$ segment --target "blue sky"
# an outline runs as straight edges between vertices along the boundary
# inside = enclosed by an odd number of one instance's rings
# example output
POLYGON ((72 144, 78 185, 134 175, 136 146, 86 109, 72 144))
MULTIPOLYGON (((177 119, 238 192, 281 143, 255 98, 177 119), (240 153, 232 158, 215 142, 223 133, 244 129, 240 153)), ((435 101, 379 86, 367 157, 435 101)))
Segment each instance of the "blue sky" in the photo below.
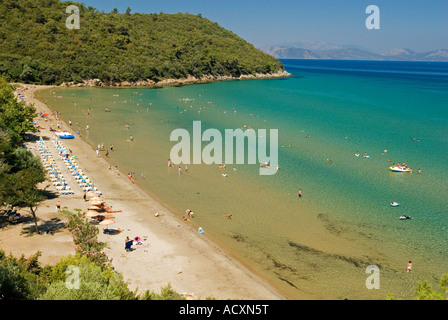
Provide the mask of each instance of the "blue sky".
POLYGON ((166 13, 188 12, 192 14, 200 13, 205 17, 232 31, 257 47, 302 41, 322 41, 339 45, 357 45, 380 53, 396 48, 408 48, 418 51, 424 51, 444 48, 448 50, 448 1, 444 0, 282 0, 142 0, 77 0, 87 6, 95 7, 100 11, 109 12, 116 7, 123 14, 128 6, 134 12, 147 13, 158 13, 162 11, 166 13), (365 12, 368 5, 377 5, 380 10, 380 30, 368 30, 364 24, 368 16, 365 12))

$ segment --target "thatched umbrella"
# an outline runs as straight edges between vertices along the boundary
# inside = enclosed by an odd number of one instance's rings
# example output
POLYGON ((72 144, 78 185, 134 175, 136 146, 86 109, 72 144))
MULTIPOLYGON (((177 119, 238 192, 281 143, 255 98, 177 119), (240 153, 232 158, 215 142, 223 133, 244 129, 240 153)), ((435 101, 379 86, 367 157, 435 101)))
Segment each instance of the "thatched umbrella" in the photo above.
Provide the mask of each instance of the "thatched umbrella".
POLYGON ((95 217, 99 215, 100 214, 96 211, 88 210, 85 214, 86 217, 95 217))
POLYGON ((98 223, 101 225, 106 225, 107 227, 107 229, 110 224, 114 224, 115 222, 115 220, 111 219, 106 219, 98 223))
POLYGON ((89 207, 88 210, 98 210, 96 211, 101 210, 102 210, 101 206, 93 206, 93 205, 89 207))
POLYGON ((103 202, 99 200, 89 200, 89 204, 96 206, 101 206, 103 202))
POLYGON ((90 192, 86 193, 86 196, 90 198, 93 197, 98 197, 98 194, 94 192, 90 192))

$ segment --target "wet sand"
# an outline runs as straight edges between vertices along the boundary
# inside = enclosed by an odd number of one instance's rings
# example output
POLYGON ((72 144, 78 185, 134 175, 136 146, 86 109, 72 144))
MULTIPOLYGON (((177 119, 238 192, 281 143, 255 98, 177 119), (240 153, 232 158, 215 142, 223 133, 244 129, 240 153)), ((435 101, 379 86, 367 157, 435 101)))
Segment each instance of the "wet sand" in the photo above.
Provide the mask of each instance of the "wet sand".
MULTIPOLYGON (((102 193, 104 201, 120 212, 114 214, 116 222, 112 227, 124 230, 119 235, 106 235, 100 229, 99 240, 108 244, 105 252, 112 260, 112 264, 117 271, 123 274, 124 279, 129 282, 129 288, 141 292, 148 290, 159 292, 160 288, 170 284, 174 290, 180 293, 191 293, 200 298, 269 300, 288 299, 265 281, 211 241, 206 234, 200 234, 188 224, 168 210, 164 205, 153 199, 136 185, 131 183, 125 173, 116 174, 109 168, 109 164, 103 156, 97 157, 95 150, 86 142, 78 137, 72 140, 60 140, 68 148, 78 157, 77 162, 102 193), (135 246, 133 251, 125 252, 124 241, 127 236, 131 238, 140 236, 148 246, 139 248, 135 246), (155 212, 160 214, 157 218, 155 212)), ((24 255, 28 256, 39 250, 43 253, 40 262, 45 263, 54 263, 59 258, 74 252, 74 245, 68 230, 61 228, 53 234, 38 235, 34 233, 30 235, 27 231, 34 223, 29 223, 0 229, 0 246, 3 250, 16 256, 24 255)), ((50 199, 41 204, 37 213, 40 225, 52 222, 59 225, 58 219, 63 218, 55 212, 55 203, 59 200, 62 206, 69 210, 80 209, 85 212, 90 204, 83 200, 83 191, 69 174, 67 168, 59 166, 66 174, 68 184, 74 190, 74 195, 62 195, 54 199, 50 199)), ((48 137, 46 144, 52 151, 56 150, 51 142, 55 135, 49 130, 50 126, 56 130, 58 122, 62 124, 62 130, 70 130, 69 125, 51 116, 45 122, 43 118, 38 118, 42 137, 48 137)), ((34 104, 38 113, 52 113, 48 106, 34 98, 34 91, 50 87, 28 85, 24 93, 28 101, 34 104)), ((35 143, 27 143, 33 149, 35 143)), ((55 187, 51 185, 50 190, 55 191, 55 187)), ((21 211, 28 214, 26 210, 21 211)))

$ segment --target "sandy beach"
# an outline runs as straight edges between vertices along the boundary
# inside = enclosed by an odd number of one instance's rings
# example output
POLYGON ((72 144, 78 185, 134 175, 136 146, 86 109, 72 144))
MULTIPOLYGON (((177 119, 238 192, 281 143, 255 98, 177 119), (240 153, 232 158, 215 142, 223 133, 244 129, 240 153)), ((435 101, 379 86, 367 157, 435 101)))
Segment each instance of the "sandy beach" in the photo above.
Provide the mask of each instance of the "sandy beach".
MULTIPOLYGON (((76 135, 75 139, 60 141, 75 154, 79 165, 102 193, 103 200, 121 212, 113 213, 116 223, 110 227, 119 228, 124 231, 117 235, 103 234, 101 229, 98 236, 99 241, 107 243, 106 253, 117 271, 123 274, 125 281, 129 281, 129 288, 141 292, 148 290, 159 292, 161 288, 169 284, 179 293, 190 293, 202 299, 209 297, 224 299, 278 300, 286 298, 253 272, 211 241, 206 233, 200 234, 187 222, 176 216, 130 181, 123 171, 118 175, 111 170, 103 154, 98 156, 92 147, 76 135), (139 247, 133 246, 133 251, 127 252, 124 248, 124 241, 127 236, 131 238, 141 237, 147 246, 139 247)), ((37 213, 40 226, 48 226, 55 229, 54 234, 43 234, 29 233, 35 225, 31 218, 15 226, 7 226, 0 229, 0 249, 19 257, 23 254, 27 257, 38 251, 42 253, 40 260, 43 264, 52 264, 62 257, 75 252, 71 234, 64 227, 62 215, 56 212, 56 201, 60 201, 61 207, 73 211, 80 208, 85 213, 90 203, 83 201, 83 192, 59 157, 55 156, 58 164, 74 194, 70 195, 63 195, 44 201, 39 207, 37 213)), ((74 133, 68 124, 49 116, 47 121, 40 117, 36 119, 41 127, 41 137, 47 137, 46 145, 55 155, 56 149, 52 142, 56 135, 50 131, 50 127, 56 129, 59 122, 62 126, 61 130, 69 130, 74 133)), ((29 102, 34 103, 38 112, 53 114, 49 107, 34 98, 34 91, 49 87, 43 86, 26 85, 28 89, 23 92, 29 102)), ((37 142, 28 142, 27 145, 33 152, 37 142)), ((50 182, 45 182, 51 186, 47 190, 58 192, 50 182)), ((21 214, 31 216, 27 209, 22 209, 21 214)))

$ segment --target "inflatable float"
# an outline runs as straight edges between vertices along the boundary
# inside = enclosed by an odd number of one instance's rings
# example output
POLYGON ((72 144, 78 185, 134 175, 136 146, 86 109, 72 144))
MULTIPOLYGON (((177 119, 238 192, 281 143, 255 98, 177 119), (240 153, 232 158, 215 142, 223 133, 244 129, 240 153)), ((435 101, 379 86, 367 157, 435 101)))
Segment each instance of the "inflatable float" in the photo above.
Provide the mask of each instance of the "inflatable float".
POLYGON ((398 207, 399 205, 400 204, 396 202, 392 202, 389 204, 393 207, 398 207))
POLYGON ((70 132, 66 131, 55 131, 55 134, 61 139, 73 139, 74 137, 70 132))

